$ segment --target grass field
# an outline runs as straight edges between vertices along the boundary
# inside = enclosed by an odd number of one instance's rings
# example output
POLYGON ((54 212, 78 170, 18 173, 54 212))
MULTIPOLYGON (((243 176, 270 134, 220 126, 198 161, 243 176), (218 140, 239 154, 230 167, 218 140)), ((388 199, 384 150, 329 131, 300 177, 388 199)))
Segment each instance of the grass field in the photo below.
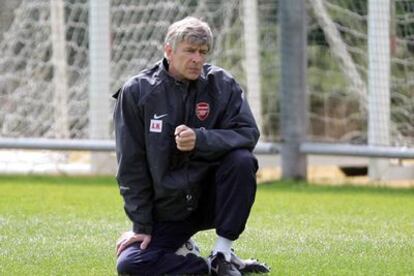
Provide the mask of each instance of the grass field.
MULTIPOLYGON (((344 187, 325 187, 293 183, 277 183, 259 185, 256 203, 245 232, 235 246, 236 252, 243 257, 255 256, 273 266, 271 275, 414 275, 414 190, 394 190, 382 188, 344 187)), ((94 178, 0 176, 0 275, 116 275, 115 266, 114 243, 120 233, 131 226, 122 211, 122 202, 113 178, 94 178)), ((203 254, 207 255, 214 241, 214 233, 209 231, 198 234, 195 239, 203 250, 203 254)))

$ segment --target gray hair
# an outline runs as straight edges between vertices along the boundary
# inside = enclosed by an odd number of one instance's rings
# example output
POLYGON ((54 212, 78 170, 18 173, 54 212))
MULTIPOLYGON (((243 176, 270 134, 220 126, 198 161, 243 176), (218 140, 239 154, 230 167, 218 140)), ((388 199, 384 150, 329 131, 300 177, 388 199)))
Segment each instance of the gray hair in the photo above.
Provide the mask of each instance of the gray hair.
POLYGON ((178 44, 179 43, 185 41, 192 44, 201 45, 207 45, 210 52, 213 44, 213 37, 212 32, 208 24, 201 20, 194 17, 187 17, 183 19, 172 24, 168 29, 165 39, 164 43, 170 45, 175 50, 178 44))

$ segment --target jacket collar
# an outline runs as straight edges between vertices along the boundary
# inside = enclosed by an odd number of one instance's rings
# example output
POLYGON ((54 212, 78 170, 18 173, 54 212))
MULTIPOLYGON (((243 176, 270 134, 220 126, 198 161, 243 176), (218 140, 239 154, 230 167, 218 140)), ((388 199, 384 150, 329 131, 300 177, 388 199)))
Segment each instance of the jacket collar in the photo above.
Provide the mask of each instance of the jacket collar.
MULTIPOLYGON (((173 77, 172 77, 168 71, 168 66, 169 66, 168 62, 166 58, 163 58, 162 60, 158 62, 159 66, 159 71, 158 73, 161 80, 166 80, 174 82, 180 82, 173 77)), ((200 88, 204 87, 207 83, 205 68, 205 64, 201 73, 197 80, 196 80, 190 82, 194 82, 195 85, 200 88)))

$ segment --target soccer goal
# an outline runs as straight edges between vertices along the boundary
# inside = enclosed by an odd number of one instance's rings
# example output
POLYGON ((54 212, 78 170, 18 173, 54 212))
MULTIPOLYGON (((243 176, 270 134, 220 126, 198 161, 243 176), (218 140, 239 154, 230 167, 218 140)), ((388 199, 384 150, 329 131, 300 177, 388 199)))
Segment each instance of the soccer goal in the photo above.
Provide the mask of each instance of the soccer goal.
MULTIPOLYGON (((240 82, 262 131, 261 148, 273 152, 281 142, 280 65, 281 56, 278 11, 282 0, 230 0, 226 1, 206 0, 197 1, 191 0, 114 0, 110 1, 80 0, 4 0, 0 17, 2 24, 0 38, 0 138, 18 139, 17 144, 25 145, 33 139, 63 139, 70 147, 70 141, 82 141, 84 146, 94 139, 113 139, 111 117, 113 102, 111 95, 126 79, 155 62, 162 56, 162 39, 169 24, 188 15, 199 16, 211 24, 215 38, 214 49, 208 60, 223 67, 232 73, 240 82), (100 42, 99 33, 108 43, 100 42), (96 5, 91 12, 92 3, 96 5)), ((414 146, 414 0, 369 1, 365 0, 305 0, 307 18, 306 69, 308 105, 306 112, 308 126, 305 131, 305 140, 310 143, 369 146, 376 145, 396 147, 397 152, 414 146)), ((63 150, 60 157, 51 160, 84 160, 63 150)), ((345 154, 338 151, 332 150, 330 154, 345 154)), ((50 144, 44 148, 54 148, 56 144, 50 144)), ((39 157, 34 160, 46 160, 39 157)))

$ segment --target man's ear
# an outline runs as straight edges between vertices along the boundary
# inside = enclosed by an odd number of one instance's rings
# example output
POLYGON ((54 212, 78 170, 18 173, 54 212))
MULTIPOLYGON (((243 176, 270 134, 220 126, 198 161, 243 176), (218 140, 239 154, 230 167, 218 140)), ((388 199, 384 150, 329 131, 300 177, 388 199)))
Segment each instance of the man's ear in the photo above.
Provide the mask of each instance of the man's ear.
POLYGON ((164 44, 164 52, 165 56, 167 59, 168 61, 171 57, 171 53, 172 55, 173 50, 172 46, 168 43, 164 44))

